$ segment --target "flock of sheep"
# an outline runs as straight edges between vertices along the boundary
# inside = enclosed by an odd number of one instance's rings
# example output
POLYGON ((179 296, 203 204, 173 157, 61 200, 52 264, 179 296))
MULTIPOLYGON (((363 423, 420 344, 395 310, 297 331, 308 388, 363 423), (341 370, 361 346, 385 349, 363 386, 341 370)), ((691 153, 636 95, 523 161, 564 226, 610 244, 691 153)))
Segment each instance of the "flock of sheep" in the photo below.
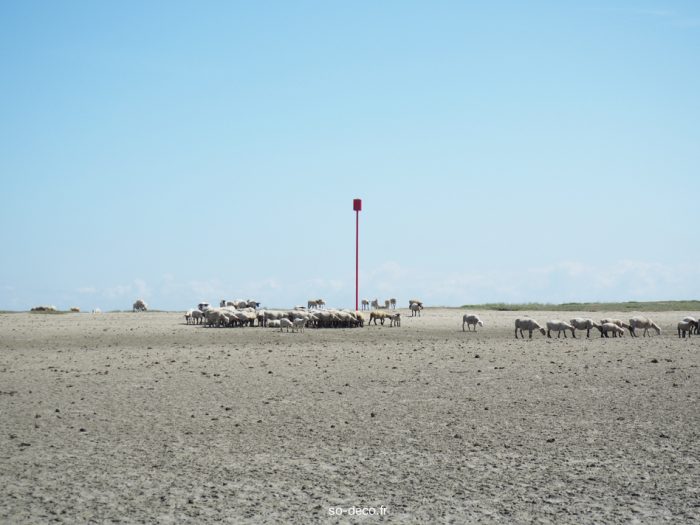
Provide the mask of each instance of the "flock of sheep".
MULTIPOLYGON (((313 299, 308 301, 306 306, 296 306, 290 310, 259 309, 260 303, 253 300, 221 301, 218 308, 202 303, 185 313, 186 324, 203 324, 210 327, 233 326, 255 326, 278 328, 282 330, 303 331, 306 327, 321 328, 348 328, 365 326, 365 311, 371 309, 367 323, 384 325, 387 320, 391 327, 401 327, 401 314, 395 311, 397 302, 395 297, 384 301, 382 306, 377 299, 371 301, 363 299, 361 311, 353 310, 326 309, 324 299, 313 299)), ((515 338, 524 338, 524 330, 530 339, 535 330, 550 338, 555 331, 558 338, 569 330, 575 339, 577 330, 585 331, 588 338, 592 329, 598 329, 601 337, 622 337, 626 328, 632 337, 637 337, 637 330, 643 330, 643 336, 647 336, 650 329, 661 335, 661 328, 649 318, 639 316, 629 319, 629 324, 619 319, 606 318, 597 322, 589 318, 574 318, 569 321, 555 320, 547 321, 544 327, 532 318, 515 319, 515 338)), ((693 334, 700 334, 700 322, 693 317, 687 316, 677 323, 676 327, 679 338, 689 337, 693 334)), ((476 331, 476 326, 484 326, 483 321, 475 314, 465 314, 462 319, 462 331, 476 331)), ((423 302, 417 299, 411 299, 408 306, 412 316, 420 316, 423 309, 423 302)), ((148 305, 140 298, 131 305, 134 312, 148 312, 148 305)), ((31 312, 58 312, 57 307, 49 305, 33 307, 31 312)), ((71 306, 70 312, 80 312, 79 308, 71 306)), ((98 308, 92 313, 102 313, 98 308)))
MULTIPOLYGON (((197 307, 189 310, 185 314, 186 323, 216 327, 255 326, 274 328, 282 330, 302 331, 306 328, 351 328, 364 326, 365 322, 384 325, 387 320, 391 327, 401 327, 401 313, 393 311, 397 300, 387 300, 384 309, 380 307, 378 301, 373 301, 374 309, 366 320, 364 311, 325 308, 324 299, 308 300, 307 306, 295 306, 292 310, 258 309, 261 303, 251 300, 243 300, 233 301, 221 300, 218 307, 213 307, 207 303, 199 303, 197 307)), ((411 299, 409 306, 412 316, 419 316, 424 304, 420 300, 411 299)), ((134 311, 146 311, 146 305, 140 300, 134 303, 134 311)))
MULTIPOLYGON (((576 330, 586 330, 586 337, 590 337, 590 329, 598 329, 601 337, 622 337, 626 328, 632 337, 637 337, 637 329, 643 329, 643 337, 647 336, 650 329, 655 330, 658 336, 662 333, 660 327, 650 319, 645 317, 632 317, 627 324, 619 319, 604 318, 599 322, 585 318, 573 318, 569 322, 558 320, 552 320, 545 322, 546 329, 533 319, 528 318, 515 320, 515 336, 517 340, 519 332, 521 338, 524 338, 524 330, 528 332, 530 339, 534 330, 551 339, 551 333, 556 331, 558 339, 563 332, 565 339, 567 330, 571 331, 572 337, 576 338, 576 330)), ((678 322, 677 327, 678 336, 684 338, 694 333, 700 333, 700 323, 693 317, 688 316, 678 322)), ((462 331, 471 331, 472 327, 476 332, 476 325, 483 326, 483 322, 475 315, 466 313, 463 317, 462 331)))

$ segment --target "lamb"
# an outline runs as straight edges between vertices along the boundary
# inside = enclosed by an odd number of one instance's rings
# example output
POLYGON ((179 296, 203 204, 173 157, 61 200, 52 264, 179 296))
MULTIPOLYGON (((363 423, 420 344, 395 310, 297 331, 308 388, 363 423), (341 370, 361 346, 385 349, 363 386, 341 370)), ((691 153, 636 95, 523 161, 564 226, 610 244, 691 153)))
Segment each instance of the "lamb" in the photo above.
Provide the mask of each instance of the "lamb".
POLYGON ((478 316, 471 314, 465 314, 463 317, 463 331, 465 331, 465 326, 466 324, 467 331, 471 331, 469 327, 473 326, 475 333, 477 325, 484 327, 484 323, 480 319, 478 316))
POLYGON ((369 310, 369 306, 370 304, 368 300, 367 299, 363 299, 361 302, 361 310, 369 310))
POLYGON ((536 321, 528 318, 524 319, 515 319, 515 334, 516 340, 518 337, 518 331, 520 331, 520 337, 524 339, 523 330, 528 330, 530 339, 532 338, 532 334, 533 330, 539 330, 543 336, 546 334, 545 329, 540 326, 536 321))
POLYGON ((298 318, 293 321, 293 331, 297 331, 304 332, 304 329, 306 325, 307 320, 304 318, 298 318))
POLYGON ((286 328, 288 333, 290 328, 294 328, 293 322, 291 321, 287 318, 283 318, 279 320, 280 331, 282 331, 286 328))
POLYGON ((389 314, 385 312, 379 311, 374 311, 370 313, 370 314, 369 324, 371 325, 373 320, 376 327, 377 321, 378 320, 380 320, 381 324, 384 325, 384 321, 388 318, 390 318, 389 314))
POLYGON ((186 322, 186 324, 190 324, 192 311, 193 311, 191 308, 190 310, 186 311, 184 315, 186 322))
POLYGON ((565 337, 567 339, 566 330, 570 330, 573 336, 575 337, 574 331, 574 327, 570 324, 564 321, 558 320, 551 320, 546 322, 547 330, 547 337, 551 339, 551 331, 556 331, 558 334, 558 339, 563 331, 565 337))
POLYGON ((621 337, 625 334, 623 328, 614 323, 603 323, 597 326, 601 334, 601 337, 609 337, 608 333, 612 333, 614 337, 621 337))
POLYGON ((396 309, 397 301, 395 298, 392 298, 388 301, 390 301, 390 304, 391 308, 395 310, 396 309))
POLYGON ((586 330, 586 337, 589 338, 591 328, 597 328, 599 324, 591 319, 583 318, 575 318, 570 320, 570 323, 573 327, 572 334, 575 339, 575 330, 586 330))
POLYGON ((420 313, 423 308, 422 303, 418 302, 413 302, 410 304, 411 316, 412 317, 417 316, 421 317, 421 313, 420 313))
POLYGON ((629 327, 630 332, 633 337, 637 337, 635 330, 638 328, 644 328, 643 336, 646 337, 648 332, 649 328, 653 328, 656 331, 657 335, 661 335, 661 330, 651 319, 644 317, 634 317, 629 321, 630 329, 629 327))
POLYGON ((401 325, 401 314, 398 312, 393 314, 389 315, 390 322, 390 326, 393 327, 393 326, 400 327, 401 325))
POLYGON ((694 331, 698 329, 698 322, 693 320, 683 320, 677 324, 678 335, 681 339, 681 333, 684 339, 687 331, 688 339, 694 331))
POLYGON ((148 310, 147 305, 142 299, 138 299, 133 303, 132 310, 134 312, 139 312, 143 311, 144 312, 148 310))

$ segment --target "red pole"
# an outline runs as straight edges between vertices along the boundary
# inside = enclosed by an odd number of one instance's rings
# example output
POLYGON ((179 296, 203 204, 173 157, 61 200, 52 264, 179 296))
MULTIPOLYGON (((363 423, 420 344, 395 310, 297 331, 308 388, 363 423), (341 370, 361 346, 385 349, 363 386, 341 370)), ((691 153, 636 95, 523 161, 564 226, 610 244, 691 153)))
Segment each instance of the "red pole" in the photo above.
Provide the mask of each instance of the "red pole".
POLYGON ((362 208, 362 203, 361 199, 353 199, 353 210, 356 211, 356 284, 356 310, 360 309, 359 308, 359 213, 362 208))
POLYGON ((359 209, 356 212, 356 310, 359 310, 359 265, 359 209))

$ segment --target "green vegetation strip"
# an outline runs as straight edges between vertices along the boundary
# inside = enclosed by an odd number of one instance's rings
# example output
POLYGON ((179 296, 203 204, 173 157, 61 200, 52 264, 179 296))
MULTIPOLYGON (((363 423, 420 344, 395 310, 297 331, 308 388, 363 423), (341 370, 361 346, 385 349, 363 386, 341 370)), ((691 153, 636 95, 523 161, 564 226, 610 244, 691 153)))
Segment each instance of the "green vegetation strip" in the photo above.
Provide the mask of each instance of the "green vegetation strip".
POLYGON ((524 303, 520 304, 498 303, 491 303, 475 305, 463 305, 462 308, 485 310, 510 311, 588 311, 592 312, 601 311, 646 312, 679 311, 695 311, 700 310, 700 300, 687 300, 685 301, 662 301, 640 302, 633 301, 625 302, 612 302, 608 303, 598 302, 551 304, 547 303, 524 303))

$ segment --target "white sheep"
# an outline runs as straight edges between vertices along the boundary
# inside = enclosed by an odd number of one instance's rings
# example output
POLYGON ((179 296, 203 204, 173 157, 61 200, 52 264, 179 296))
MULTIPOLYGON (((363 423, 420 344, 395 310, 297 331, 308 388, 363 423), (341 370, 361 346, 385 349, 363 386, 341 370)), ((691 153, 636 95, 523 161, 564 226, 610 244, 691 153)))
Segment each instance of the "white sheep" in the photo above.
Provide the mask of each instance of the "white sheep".
POLYGON ((630 332, 633 337, 637 337, 635 330, 638 328, 644 328, 643 336, 646 337, 648 332, 649 328, 653 328, 656 331, 657 335, 661 335, 661 330, 651 319, 644 317, 635 317, 629 320, 630 329, 629 327, 630 332))
POLYGON ((191 310, 186 311, 184 315, 186 322, 186 324, 190 324, 192 315, 193 309, 189 309, 191 310))
POLYGON ((392 298, 388 301, 390 301, 390 305, 392 309, 396 309, 397 302, 396 298, 392 298))
POLYGON ((607 323, 602 323, 597 326, 601 334, 601 337, 609 337, 608 333, 612 333, 613 337, 621 337, 624 335, 624 331, 622 327, 614 323, 609 322, 607 323))
POLYGON ((484 327, 484 323, 482 322, 478 316, 471 314, 465 314, 463 317, 463 331, 465 331, 465 326, 467 327, 467 331, 471 331, 469 328, 473 326, 475 333, 477 325, 484 327))
POLYGON ((379 309, 380 307, 378 299, 377 300, 376 298, 371 301, 371 308, 374 309, 379 309))
POLYGON ((398 312, 393 314, 389 315, 390 322, 390 326, 393 327, 393 326, 400 327, 401 325, 401 314, 398 312))
POLYGON ((417 316, 421 317, 421 311, 423 308, 422 303, 418 302, 412 302, 410 305, 411 315, 412 317, 417 316))
POLYGON ((282 331, 286 328, 289 333, 289 329, 294 327, 293 322, 287 318, 281 318, 283 319, 279 319, 280 332, 281 331, 282 331))
POLYGON ((369 310, 369 306, 370 304, 368 300, 367 299, 363 299, 361 302, 361 310, 369 310))
POLYGON ((304 332, 305 327, 307 322, 307 318, 298 318, 293 321, 293 331, 297 331, 304 332))
POLYGON ((540 326, 536 321, 528 318, 524 319, 515 319, 515 338, 518 339, 518 330, 522 339, 523 337, 524 339, 523 330, 527 330, 529 333, 529 338, 532 339, 532 332, 535 330, 539 330, 543 336, 546 334, 545 329, 540 326))
POLYGON ((202 324, 204 318, 204 314, 201 310, 197 309, 192 309, 190 312, 190 317, 193 324, 202 324))
POLYGON ((570 324, 572 325, 574 329, 572 332, 573 337, 576 338, 575 331, 576 329, 581 330, 586 330, 586 338, 590 337, 590 332, 591 328, 597 328, 599 324, 591 319, 585 318, 575 318, 570 320, 570 324))
POLYGON ((101 314, 102 312, 103 311, 99 308, 94 308, 92 311, 93 314, 101 314))
POLYGON ((564 321, 558 320, 551 320, 546 322, 547 330, 547 337, 551 339, 551 332, 556 330, 558 339, 563 331, 565 339, 567 337, 566 330, 570 330, 572 334, 575 338, 574 331, 574 327, 570 324, 564 321))

